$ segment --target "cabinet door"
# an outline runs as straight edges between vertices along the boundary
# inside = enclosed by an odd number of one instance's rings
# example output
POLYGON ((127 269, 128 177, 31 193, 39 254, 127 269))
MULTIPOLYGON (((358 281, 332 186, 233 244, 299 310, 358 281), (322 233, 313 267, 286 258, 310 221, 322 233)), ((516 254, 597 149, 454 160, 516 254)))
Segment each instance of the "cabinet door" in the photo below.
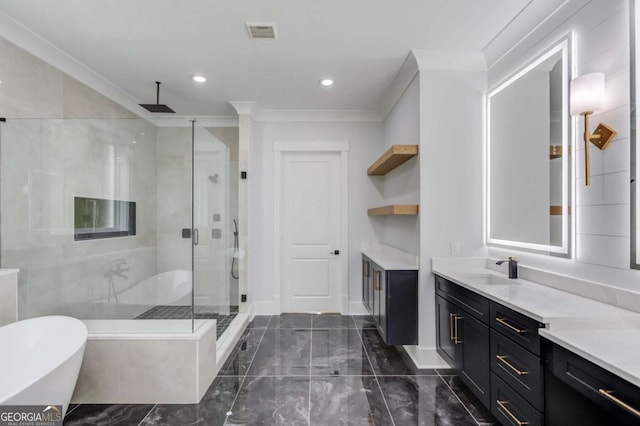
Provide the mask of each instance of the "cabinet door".
POLYGON ((461 311, 454 305, 439 296, 436 296, 437 347, 438 353, 455 369, 459 368, 458 346, 455 341, 454 319, 461 311))
POLYGON ((370 278, 371 274, 371 263, 368 259, 363 257, 362 262, 362 292, 363 302, 366 308, 371 312, 371 304, 370 302, 371 290, 370 278))
POLYGON ((489 327, 481 322, 477 319, 464 311, 462 311, 462 315, 457 319, 453 319, 457 322, 459 340, 457 341, 461 347, 460 370, 460 378, 481 401, 484 405, 488 407, 490 403, 490 350, 489 327))
POLYGON ((377 322, 379 326, 379 330, 382 338, 386 341, 387 321, 387 286, 386 273, 383 269, 377 270, 378 278, 379 305, 377 322))
POLYGON ((378 317, 380 301, 380 295, 378 289, 379 284, 378 283, 378 275, 376 266, 372 262, 371 269, 371 276, 372 286, 371 301, 372 299, 371 311, 370 311, 373 317, 374 322, 378 325, 378 317))

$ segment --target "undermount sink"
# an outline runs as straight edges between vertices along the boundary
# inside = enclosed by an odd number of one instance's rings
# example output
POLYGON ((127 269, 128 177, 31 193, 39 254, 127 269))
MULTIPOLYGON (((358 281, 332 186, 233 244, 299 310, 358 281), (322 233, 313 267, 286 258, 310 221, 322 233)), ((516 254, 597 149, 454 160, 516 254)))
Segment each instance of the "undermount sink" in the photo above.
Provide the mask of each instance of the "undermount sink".
POLYGON ((479 285, 489 285, 493 286, 498 285, 516 285, 520 284, 518 281, 510 279, 503 278, 495 275, 489 274, 471 274, 469 275, 465 275, 463 276, 473 283, 479 285))

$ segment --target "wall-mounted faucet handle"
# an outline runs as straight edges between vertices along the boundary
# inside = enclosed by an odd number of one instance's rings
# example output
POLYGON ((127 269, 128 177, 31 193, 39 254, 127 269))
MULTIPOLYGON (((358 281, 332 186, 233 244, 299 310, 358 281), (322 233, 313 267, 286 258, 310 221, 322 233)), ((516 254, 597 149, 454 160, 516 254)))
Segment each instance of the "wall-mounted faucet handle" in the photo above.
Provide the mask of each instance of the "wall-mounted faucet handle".
POLYGON ((510 256, 512 257, 508 257, 508 260, 501 260, 496 262, 496 265, 501 265, 506 262, 508 262, 508 277, 511 279, 517 279, 518 277, 518 261, 516 257, 510 256))

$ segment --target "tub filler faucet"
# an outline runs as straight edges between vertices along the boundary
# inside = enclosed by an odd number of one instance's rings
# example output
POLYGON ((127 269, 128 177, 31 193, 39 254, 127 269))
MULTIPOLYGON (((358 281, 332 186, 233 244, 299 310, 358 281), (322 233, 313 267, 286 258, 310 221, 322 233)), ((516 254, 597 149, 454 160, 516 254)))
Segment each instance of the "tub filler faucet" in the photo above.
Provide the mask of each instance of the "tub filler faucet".
POLYGON ((108 285, 108 302, 111 303, 111 296, 113 296, 117 305, 118 301, 117 293, 115 289, 114 281, 114 277, 120 277, 126 279, 129 277, 124 273, 129 271, 129 266, 124 258, 119 258, 112 261, 110 265, 109 269, 104 276, 108 285))
POLYGON ((517 279, 518 277, 518 262, 516 258, 514 257, 509 257, 508 260, 501 260, 496 262, 496 265, 500 265, 506 262, 508 262, 508 278, 513 279, 517 279))

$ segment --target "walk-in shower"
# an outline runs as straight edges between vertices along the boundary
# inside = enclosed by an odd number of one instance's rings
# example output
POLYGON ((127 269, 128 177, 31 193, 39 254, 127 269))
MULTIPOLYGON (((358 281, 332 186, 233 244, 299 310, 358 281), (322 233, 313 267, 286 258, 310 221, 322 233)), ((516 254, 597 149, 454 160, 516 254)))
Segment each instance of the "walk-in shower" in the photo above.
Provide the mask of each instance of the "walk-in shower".
POLYGON ((238 312, 237 270, 238 164, 237 131, 218 132, 183 119, 165 120, 159 126, 139 118, 77 119, 9 119, 1 125, 0 190, 1 216, 0 261, 2 268, 19 268, 19 315, 21 319, 44 315, 63 314, 86 320, 168 319, 177 321, 171 331, 193 332, 204 319, 217 318, 219 336, 238 312))

